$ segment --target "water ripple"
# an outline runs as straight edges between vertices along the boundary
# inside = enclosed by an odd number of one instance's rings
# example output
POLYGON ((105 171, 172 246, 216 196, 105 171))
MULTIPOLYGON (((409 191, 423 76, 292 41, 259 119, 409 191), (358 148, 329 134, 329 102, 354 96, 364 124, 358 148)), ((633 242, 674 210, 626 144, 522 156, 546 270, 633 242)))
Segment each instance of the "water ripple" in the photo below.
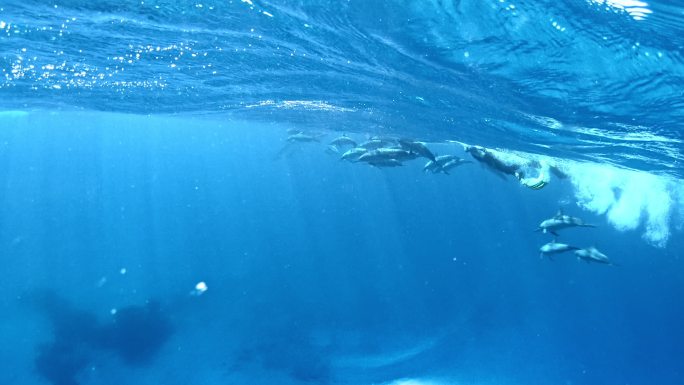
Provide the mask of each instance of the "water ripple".
POLYGON ((534 151, 556 151, 568 157, 601 159, 612 148, 624 164, 636 162, 656 171, 680 163, 684 120, 684 20, 682 8, 671 4, 621 0, 591 0, 567 3, 531 0, 487 2, 471 0, 410 3, 398 1, 324 3, 320 1, 283 2, 250 0, 227 2, 70 0, 52 4, 31 0, 8 2, 0 8, 0 90, 2 109, 72 107, 134 113, 228 114, 237 118, 284 120, 312 127, 329 126, 330 116, 346 112, 344 130, 393 132, 434 140, 452 139, 534 151))

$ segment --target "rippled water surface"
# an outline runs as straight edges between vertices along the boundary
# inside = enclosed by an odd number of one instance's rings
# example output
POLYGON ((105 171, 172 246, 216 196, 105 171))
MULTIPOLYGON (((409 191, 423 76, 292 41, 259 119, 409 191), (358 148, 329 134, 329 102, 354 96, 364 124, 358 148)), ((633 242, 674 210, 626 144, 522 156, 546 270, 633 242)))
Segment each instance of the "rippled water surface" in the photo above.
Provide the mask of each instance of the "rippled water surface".
POLYGON ((298 122, 304 127, 368 133, 407 132, 428 140, 452 139, 481 144, 614 162, 625 166, 681 175, 684 106, 684 7, 667 2, 645 3, 638 1, 437 1, 411 2, 393 1, 349 1, 331 2, 204 1, 32 1, 4 3, 0 12, 2 106, 7 109, 70 107, 131 113, 218 115, 260 120, 298 122))

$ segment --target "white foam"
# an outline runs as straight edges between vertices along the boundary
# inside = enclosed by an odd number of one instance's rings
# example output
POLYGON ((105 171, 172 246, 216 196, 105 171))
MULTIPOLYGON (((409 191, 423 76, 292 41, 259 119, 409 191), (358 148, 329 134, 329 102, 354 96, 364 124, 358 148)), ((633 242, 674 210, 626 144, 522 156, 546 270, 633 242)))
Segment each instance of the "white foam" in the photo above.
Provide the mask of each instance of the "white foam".
POLYGON ((605 214, 609 222, 617 229, 621 231, 635 230, 643 226, 643 238, 655 246, 664 247, 670 236, 671 219, 674 213, 681 213, 684 202, 683 186, 681 182, 667 176, 656 175, 640 171, 627 170, 604 164, 575 163, 568 164, 566 168, 575 189, 575 195, 579 206, 601 215, 605 214))
POLYGON ((600 5, 605 3, 607 6, 612 8, 616 10, 623 10, 625 11, 636 20, 643 20, 647 14, 653 13, 653 11, 648 8, 648 3, 642 1, 636 0, 590 0, 595 3, 600 5))

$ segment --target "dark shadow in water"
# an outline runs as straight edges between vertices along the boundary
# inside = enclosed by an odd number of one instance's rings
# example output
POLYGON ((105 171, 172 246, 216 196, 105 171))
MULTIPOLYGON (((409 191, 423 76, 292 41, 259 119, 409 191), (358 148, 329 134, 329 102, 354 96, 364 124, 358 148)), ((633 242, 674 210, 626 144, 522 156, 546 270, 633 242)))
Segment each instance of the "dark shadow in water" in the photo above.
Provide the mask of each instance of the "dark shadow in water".
POLYGON ((51 322, 53 329, 53 340, 39 347, 34 363, 38 374, 53 385, 78 385, 78 374, 103 353, 110 352, 115 354, 126 364, 132 366, 142 366, 150 364, 173 332, 171 323, 157 302, 150 302, 144 306, 131 306, 120 309, 109 321, 102 323, 92 314, 75 307, 51 291, 43 291, 31 297, 35 305, 51 322))
POLYGON ((83 369, 87 367, 91 360, 91 352, 82 343, 68 343, 64 341, 54 341, 54 342, 40 346, 34 363, 38 374, 53 385, 78 385, 76 378, 79 372, 83 369))
POLYGON ((312 344, 300 328, 289 328, 281 329, 275 327, 272 331, 263 329, 252 335, 250 341, 244 343, 236 358, 234 369, 239 371, 245 366, 256 363, 266 369, 281 372, 300 382, 315 384, 327 384, 331 382, 331 371, 328 359, 329 353, 325 347, 312 344))
POLYGON ((98 346, 113 351, 118 354, 125 363, 132 366, 141 366, 148 365, 156 356, 162 346, 172 334, 173 330, 171 324, 162 311, 158 302, 150 301, 146 306, 132 306, 121 309, 116 314, 112 323, 104 327, 98 335, 98 346))

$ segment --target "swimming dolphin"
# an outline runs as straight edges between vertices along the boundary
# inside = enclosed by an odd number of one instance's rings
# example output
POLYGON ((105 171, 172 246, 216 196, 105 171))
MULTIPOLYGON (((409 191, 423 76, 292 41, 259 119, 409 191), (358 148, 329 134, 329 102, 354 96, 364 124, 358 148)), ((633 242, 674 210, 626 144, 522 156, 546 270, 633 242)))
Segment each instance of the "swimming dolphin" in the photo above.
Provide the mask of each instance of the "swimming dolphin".
POLYGON ((336 146, 339 147, 347 146, 351 146, 352 148, 357 146, 357 144, 354 140, 349 137, 345 135, 335 138, 332 142, 331 140, 330 145, 336 146))
POLYGON ((381 161, 393 159, 401 161, 402 160, 408 160, 413 159, 417 156, 415 154, 408 151, 402 149, 390 148, 379 148, 379 149, 367 152, 362 155, 358 158, 358 161, 373 162, 381 162, 381 161))
POLYGON ((450 170, 458 166, 465 164, 471 163, 473 162, 465 160, 463 159, 459 158, 457 159, 453 159, 447 162, 443 165, 442 164, 441 170, 436 171, 438 172, 441 171, 445 173, 446 173, 450 170))
POLYGON ((400 139, 399 144, 402 148, 408 151, 415 153, 432 161, 437 162, 435 155, 430 151, 426 144, 422 142, 405 139, 400 139))
POLYGON ((540 250, 540 258, 547 255, 550 259, 552 255, 574 250, 580 250, 580 248, 566 244, 556 242, 554 239, 553 241, 546 244, 540 247, 539 252, 540 250))
POLYGON ((564 215, 560 209, 554 217, 547 219, 541 222, 539 226, 535 231, 540 231, 544 233, 550 233, 558 237, 557 231, 565 228, 576 227, 596 227, 595 225, 583 223, 585 222, 579 218, 566 215, 564 215))
POLYGON ((368 152, 368 149, 360 147, 356 147, 349 150, 342 154, 341 158, 339 159, 344 160, 348 160, 352 162, 356 162, 361 156, 368 152))
POLYGON ((402 160, 410 160, 414 159, 418 156, 416 153, 399 148, 380 148, 375 151, 383 156, 393 159, 402 160))
POLYGON ((429 160, 423 168, 423 172, 434 172, 432 173, 440 172, 439 168, 443 167, 443 165, 452 160, 459 158, 454 155, 443 155, 441 156, 436 156, 435 161, 429 160))
POLYGON ((590 247, 588 248, 575 250, 575 254, 579 259, 583 260, 588 263, 594 262, 603 264, 614 265, 605 254, 602 253, 594 247, 590 247))
POLYGON ((472 163, 471 161, 467 161, 457 156, 453 155, 443 155, 441 156, 436 156, 436 161, 431 160, 426 163, 423 169, 424 172, 428 172, 437 173, 442 172, 448 174, 449 170, 463 164, 468 163, 472 163))
POLYGON ((359 144, 358 146, 361 147, 371 150, 379 149, 380 148, 390 146, 395 144, 395 142, 382 138, 375 137, 359 144))
POLYGON ((507 164, 498 158, 490 151, 480 146, 466 146, 465 151, 471 154, 472 157, 503 178, 506 179, 506 175, 511 175, 515 176, 516 172, 520 167, 519 165, 515 165, 507 164))
POLYGON ((320 138, 326 134, 311 135, 307 134, 305 134, 300 132, 300 133, 293 134, 288 136, 287 141, 290 142, 320 142, 320 138))

